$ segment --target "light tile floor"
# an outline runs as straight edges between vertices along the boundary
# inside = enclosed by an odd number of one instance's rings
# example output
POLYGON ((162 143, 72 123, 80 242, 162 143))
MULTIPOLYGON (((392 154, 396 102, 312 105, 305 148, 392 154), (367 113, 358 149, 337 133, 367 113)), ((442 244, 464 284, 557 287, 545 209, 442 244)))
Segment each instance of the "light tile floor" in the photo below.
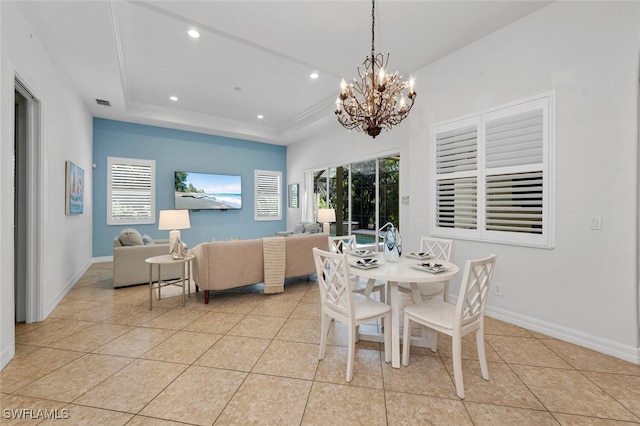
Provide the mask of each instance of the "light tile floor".
POLYGON ((464 339, 463 363, 466 399, 461 401, 455 394, 448 337, 440 336, 438 353, 413 347, 409 366, 394 370, 385 362, 378 343, 359 342, 357 348, 353 382, 345 383, 347 329, 339 324, 331 329, 326 358, 318 362, 319 326, 319 294, 316 283, 302 279, 289 281, 283 294, 261 295, 259 286, 212 295, 210 305, 204 305, 202 295, 191 298, 183 309, 176 290, 163 290, 163 300, 154 302, 154 311, 148 311, 148 286, 111 289, 111 262, 93 265, 48 318, 44 322, 16 325, 16 356, 0 374, 2 424, 49 424, 45 414, 67 417, 58 423, 80 425, 170 425, 174 424, 215 425, 271 424, 276 425, 396 425, 440 424, 459 425, 620 425, 640 422, 640 366, 635 365, 487 317, 486 341, 491 380, 482 380, 473 337, 464 339), (19 412, 28 419, 12 419, 19 412))

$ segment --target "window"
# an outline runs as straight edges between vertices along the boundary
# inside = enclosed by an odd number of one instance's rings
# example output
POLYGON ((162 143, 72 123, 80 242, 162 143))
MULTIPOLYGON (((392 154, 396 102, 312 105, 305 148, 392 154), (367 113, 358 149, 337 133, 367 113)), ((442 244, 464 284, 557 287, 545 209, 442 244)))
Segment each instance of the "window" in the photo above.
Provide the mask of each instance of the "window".
POLYGON ((254 177, 255 198, 254 218, 256 221, 269 220, 282 220, 282 173, 274 171, 254 170, 254 177))
POLYGON ((552 183, 553 178, 554 116, 554 97, 551 92, 528 100, 461 119, 434 126, 432 130, 432 168, 435 174, 433 234, 456 238, 545 247, 553 247, 552 223, 553 211, 552 183))
POLYGON ((155 224, 155 160, 149 160, 108 157, 107 162, 108 170, 107 187, 107 225, 155 224))

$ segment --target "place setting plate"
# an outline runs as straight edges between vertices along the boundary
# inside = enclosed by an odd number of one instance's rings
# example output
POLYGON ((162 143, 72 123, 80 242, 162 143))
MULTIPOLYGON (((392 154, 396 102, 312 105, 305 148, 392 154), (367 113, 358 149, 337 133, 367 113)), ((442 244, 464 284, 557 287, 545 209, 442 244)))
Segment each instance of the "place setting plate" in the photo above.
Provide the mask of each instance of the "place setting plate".
POLYGON ((371 250, 354 250, 349 253, 355 256, 365 258, 374 256, 375 254, 376 253, 371 250))
POLYGON ((426 252, 410 252, 406 254, 407 257, 415 259, 422 260, 428 259, 433 257, 430 253, 426 252))
POLYGON ((414 265, 414 268, 431 273, 438 273, 446 271, 448 269, 443 263, 435 261, 428 262, 420 262, 414 265))
POLYGON ((361 258, 363 259, 359 259, 355 262, 350 264, 351 266, 362 269, 369 269, 374 268, 378 266, 378 260, 374 258, 361 258))

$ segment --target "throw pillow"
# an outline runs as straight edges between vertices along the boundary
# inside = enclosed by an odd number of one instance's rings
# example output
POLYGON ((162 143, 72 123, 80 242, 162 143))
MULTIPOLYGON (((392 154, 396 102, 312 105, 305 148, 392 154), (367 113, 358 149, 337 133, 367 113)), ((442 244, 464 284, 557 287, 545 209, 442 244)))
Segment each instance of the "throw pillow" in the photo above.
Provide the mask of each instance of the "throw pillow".
POLYGON ((120 231, 119 239, 122 245, 125 246, 143 245, 144 244, 142 236, 136 229, 131 228, 127 228, 120 231))
POLYGON ((298 233, 303 233, 305 225, 302 223, 298 223, 294 228, 293 232, 297 234, 298 233))
POLYGON ((142 237, 142 238, 144 245, 149 245, 154 244, 154 242, 152 238, 146 234, 145 233, 142 237))
POLYGON ((315 233, 319 232, 320 227, 318 223, 312 223, 304 226, 304 232, 307 233, 315 233))

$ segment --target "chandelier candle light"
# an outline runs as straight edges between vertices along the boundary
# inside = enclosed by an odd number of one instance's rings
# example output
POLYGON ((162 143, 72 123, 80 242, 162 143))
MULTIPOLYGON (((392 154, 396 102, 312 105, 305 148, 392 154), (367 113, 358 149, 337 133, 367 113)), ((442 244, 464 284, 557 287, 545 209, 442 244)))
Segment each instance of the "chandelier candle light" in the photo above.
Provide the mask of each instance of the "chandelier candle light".
POLYGON ((341 84, 341 92, 336 100, 336 108, 335 113, 340 124, 349 130, 354 129, 366 133, 374 138, 379 135, 382 129, 389 130, 407 117, 414 104, 416 95, 413 77, 409 82, 401 81, 398 72, 390 73, 385 73, 389 58, 389 54, 375 53, 375 0, 372 0, 372 34, 371 53, 362 64, 366 72, 362 73, 360 67, 357 68, 360 80, 355 78, 353 83, 347 84, 343 78, 341 84), (403 92, 408 87, 407 101, 403 92))

